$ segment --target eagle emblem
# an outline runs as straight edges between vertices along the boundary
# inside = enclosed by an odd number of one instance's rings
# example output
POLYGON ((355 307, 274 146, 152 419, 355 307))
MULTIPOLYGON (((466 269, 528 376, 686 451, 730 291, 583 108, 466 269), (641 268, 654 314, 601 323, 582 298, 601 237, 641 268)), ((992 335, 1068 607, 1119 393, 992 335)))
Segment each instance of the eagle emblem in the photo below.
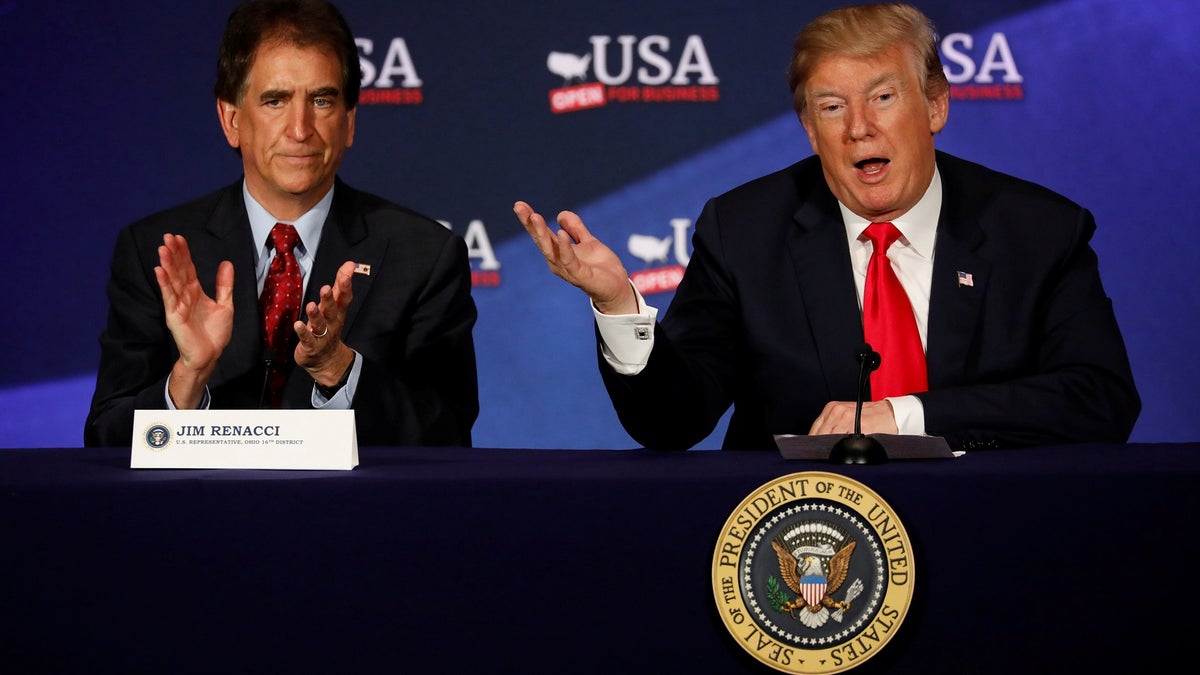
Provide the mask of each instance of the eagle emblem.
POLYGON ((913 599, 913 549, 899 516, 872 488, 837 473, 806 471, 778 477, 746 496, 729 516, 714 549, 712 561, 712 589, 720 617, 735 642, 766 667, 795 675, 833 675, 856 667, 879 652, 897 632, 896 627, 903 620, 913 599))
POLYGON ((816 629, 824 625, 831 617, 840 622, 852 601, 863 589, 863 582, 856 578, 847 589, 842 601, 835 599, 834 594, 841 589, 848 576, 856 542, 839 529, 814 520, 798 525, 772 540, 771 544, 778 557, 780 575, 787 586, 796 596, 789 599, 772 576, 768 581, 768 595, 776 611, 785 612, 809 628, 816 629))

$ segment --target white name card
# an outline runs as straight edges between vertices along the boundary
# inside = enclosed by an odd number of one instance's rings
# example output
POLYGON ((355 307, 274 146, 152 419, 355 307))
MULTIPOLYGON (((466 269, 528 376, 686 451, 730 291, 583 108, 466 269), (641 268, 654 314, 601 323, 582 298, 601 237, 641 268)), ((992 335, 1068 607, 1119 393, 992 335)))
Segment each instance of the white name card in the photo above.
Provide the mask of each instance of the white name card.
POLYGON ((351 470, 359 464, 354 410, 273 410, 135 410, 130 468, 212 469, 351 470))

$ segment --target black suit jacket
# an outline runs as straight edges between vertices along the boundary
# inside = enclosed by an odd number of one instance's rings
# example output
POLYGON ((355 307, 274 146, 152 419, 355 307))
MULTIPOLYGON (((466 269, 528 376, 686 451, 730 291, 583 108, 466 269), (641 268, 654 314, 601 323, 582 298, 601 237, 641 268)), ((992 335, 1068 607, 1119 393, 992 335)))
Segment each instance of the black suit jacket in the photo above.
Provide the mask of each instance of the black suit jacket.
MULTIPOLYGON (((338 180, 303 301, 317 300, 320 287, 333 282, 337 268, 347 260, 370 265, 370 275, 356 274, 342 338, 364 361, 353 403, 360 445, 471 445, 470 431, 478 413, 477 380, 472 331, 477 315, 471 292, 470 271, 465 242, 431 219, 348 186, 338 180)), ((212 409, 258 408, 264 373, 253 242, 240 181, 217 192, 134 223, 121 231, 112 257, 107 326, 100 338, 102 352, 95 393, 85 427, 85 445, 119 446, 130 443, 134 409, 164 409, 164 385, 178 354, 167 327, 160 293, 154 273, 164 232, 186 237, 201 285, 212 298, 218 265, 223 259, 234 262, 234 323, 231 340, 209 381, 212 409)), ((312 378, 301 368, 294 366, 284 390, 283 408, 311 408, 312 378)))
MULTIPOLYGON (((724 448, 774 448, 773 434, 806 433, 827 402, 856 400, 858 367, 854 352, 864 337, 843 221, 815 156, 708 201, 695 227, 692 256, 684 277, 655 334, 655 346, 645 369, 636 376, 619 376, 600 358, 603 377, 622 423, 635 440, 648 447, 687 448, 705 438, 731 403, 734 410, 724 442, 724 448)), ((943 204, 937 231, 927 337, 928 392, 921 393, 927 433, 946 437, 953 448, 997 447, 1094 440, 1125 442, 1141 409, 1113 308, 1101 285, 1096 255, 1088 243, 1096 227, 1090 212, 1044 188, 939 152, 937 160, 943 183, 943 204), (960 285, 957 272, 972 274, 972 285, 960 285)))

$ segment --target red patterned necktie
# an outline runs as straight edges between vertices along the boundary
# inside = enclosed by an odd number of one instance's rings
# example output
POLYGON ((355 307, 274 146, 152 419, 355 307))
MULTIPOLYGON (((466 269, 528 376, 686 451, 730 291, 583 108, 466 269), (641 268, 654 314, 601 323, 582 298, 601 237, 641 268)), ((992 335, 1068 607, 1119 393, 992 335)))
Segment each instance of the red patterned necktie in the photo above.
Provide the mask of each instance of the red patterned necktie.
POLYGON ((260 311, 264 322, 264 348, 274 355, 267 380, 267 402, 271 408, 280 408, 283 388, 289 372, 297 339, 293 326, 299 315, 302 291, 302 280, 300 268, 293 252, 294 247, 300 242, 298 233, 291 224, 276 223, 268 237, 276 252, 268 270, 259 302, 260 311))
POLYGON ((880 356, 880 367, 871 374, 871 399, 878 401, 890 396, 899 396, 926 391, 928 387, 925 357, 911 303, 885 253, 900 236, 899 231, 889 222, 870 224, 864 235, 873 243, 873 252, 868 266, 864 296, 864 338, 880 356))

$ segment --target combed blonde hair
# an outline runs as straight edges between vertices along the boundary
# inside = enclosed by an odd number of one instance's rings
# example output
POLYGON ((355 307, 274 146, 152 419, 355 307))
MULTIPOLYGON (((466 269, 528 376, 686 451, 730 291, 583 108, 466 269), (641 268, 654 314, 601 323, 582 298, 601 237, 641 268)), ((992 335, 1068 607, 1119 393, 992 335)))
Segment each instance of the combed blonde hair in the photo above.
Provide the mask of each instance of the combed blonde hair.
POLYGON ((917 59, 919 71, 923 67, 923 88, 928 99, 937 98, 950 88, 938 52, 938 37, 933 23, 918 8, 902 3, 880 3, 841 8, 821 15, 806 26, 796 37, 793 54, 787 73, 796 111, 801 117, 806 114, 805 86, 817 63, 824 57, 835 54, 856 57, 872 57, 894 47, 909 47, 917 59))

